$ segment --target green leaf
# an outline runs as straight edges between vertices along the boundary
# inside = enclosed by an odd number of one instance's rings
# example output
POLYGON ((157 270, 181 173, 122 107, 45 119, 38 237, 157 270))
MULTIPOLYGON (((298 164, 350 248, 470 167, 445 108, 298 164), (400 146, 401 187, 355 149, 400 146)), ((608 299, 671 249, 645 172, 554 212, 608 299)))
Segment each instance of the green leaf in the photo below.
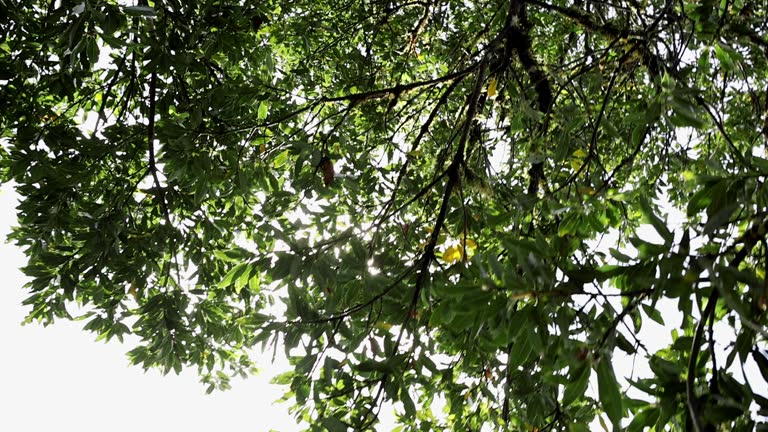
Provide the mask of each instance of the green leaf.
POLYGON ((235 248, 223 251, 219 250, 215 250, 213 253, 217 258, 224 261, 233 262, 238 262, 238 263, 250 258, 253 254, 251 252, 243 248, 239 247, 235 247, 235 248))
POLYGON ((99 48, 97 43, 96 38, 90 37, 86 39, 86 50, 88 61, 93 65, 98 61, 99 57, 99 48))
POLYGON ((562 406, 567 406, 585 395, 591 373, 591 368, 585 365, 583 365, 573 370, 570 374, 569 383, 566 385, 562 401, 562 406))
POLYGON ((358 364, 356 366, 357 369, 362 372, 378 372, 387 373, 392 372, 392 368, 390 363, 386 361, 363 360, 358 364))
POLYGON ((528 358, 532 351, 532 348, 528 340, 528 332, 523 330, 514 341, 509 356, 508 367, 514 368, 523 364, 528 358))
POLYGON ((346 425, 338 419, 334 417, 325 417, 320 420, 320 422, 325 429, 330 432, 346 432, 348 429, 346 425))
POLYGON ((654 426, 658 420, 660 411, 658 407, 654 406, 651 406, 638 412, 634 417, 626 429, 627 432, 643 432, 646 428, 654 426))
POLYGON ((236 279, 238 278, 249 268, 248 263, 241 263, 232 268, 224 277, 218 285, 218 288, 224 288, 228 287, 233 284, 236 279))
POLYGON ((611 421, 615 427, 619 427, 623 415, 622 398, 618 383, 614 374, 613 367, 608 358, 602 358, 596 367, 598 382, 598 392, 600 403, 611 421))
POLYGON ((668 100, 674 114, 669 118, 672 124, 679 127, 691 127, 699 129, 705 127, 706 123, 699 115, 693 104, 687 100, 680 97, 674 96, 668 100))
POLYGON ((635 126, 632 130, 631 139, 630 143, 632 147, 637 147, 641 145, 645 138, 647 125, 643 124, 635 126))
POLYGON ((632 261, 631 257, 621 252, 614 248, 609 248, 609 252, 611 256, 618 260, 619 262, 626 263, 632 261))
POLYGON ((130 16, 149 17, 153 17, 157 16, 157 12, 153 8, 149 6, 125 6, 121 8, 126 14, 130 16))
POLYGON ((625 336, 622 333, 618 332, 616 334, 616 341, 617 347, 628 354, 635 354, 637 350, 633 344, 629 342, 625 336))
POLYGON ((261 101, 259 104, 257 118, 261 120, 265 120, 267 118, 269 109, 269 105, 265 102, 261 101))
POLYGON ((405 415, 409 418, 413 418, 416 414, 416 408, 414 402, 409 393, 406 387, 402 387, 400 393, 400 400, 403 404, 405 415))
POLYGON ((254 266, 247 264, 242 272, 241 271, 235 280, 234 286, 236 293, 239 294, 242 289, 249 281, 250 274, 254 266))
POLYGON ((768 383, 768 356, 767 356, 755 348, 752 352, 752 357, 756 363, 761 374, 764 380, 768 383))
POLYGON ((668 251, 668 245, 662 245, 651 243, 647 241, 643 240, 638 237, 630 237, 630 241, 634 247, 638 250, 638 255, 641 260, 660 256, 661 255, 668 251))
POLYGON ((665 325, 663 318, 660 311, 647 304, 642 305, 643 310, 649 318, 661 325, 665 325))
POLYGON ((666 223, 654 213, 650 203, 645 196, 640 195, 638 202, 641 211, 646 220, 653 226, 656 231, 664 240, 666 246, 671 245, 674 240, 674 236, 668 228, 666 223))
POLYGON ((703 226, 702 233, 705 235, 713 234, 716 230, 728 224, 734 212, 741 207, 741 203, 729 203, 722 208, 714 209, 714 214, 707 219, 707 223, 703 226))
POLYGON ((725 45, 719 43, 715 43, 714 48, 715 54, 722 67, 727 71, 731 71, 735 69, 735 64, 732 58, 731 54, 732 50, 725 45))
POLYGON ((680 382, 680 375, 683 373, 684 367, 674 362, 662 358, 658 356, 653 356, 649 361, 649 365, 651 369, 661 381, 663 383, 673 383, 680 382))
POLYGON ((258 293, 260 290, 260 279, 258 275, 252 275, 249 280, 248 283, 249 290, 253 293, 258 293))

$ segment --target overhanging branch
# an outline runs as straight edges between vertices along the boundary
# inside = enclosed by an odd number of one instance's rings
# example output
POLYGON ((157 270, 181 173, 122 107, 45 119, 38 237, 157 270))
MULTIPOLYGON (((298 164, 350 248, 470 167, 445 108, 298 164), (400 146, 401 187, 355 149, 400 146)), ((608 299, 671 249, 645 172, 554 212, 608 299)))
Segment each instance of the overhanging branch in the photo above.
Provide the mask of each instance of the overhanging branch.
MULTIPOLYGON (((711 288, 706 307, 702 312, 694 334, 689 358, 686 382, 686 403, 691 418, 694 432, 702 431, 701 421, 699 417, 699 408, 695 393, 696 366, 700 352, 702 340, 708 322, 713 316, 715 308, 720 296, 720 291, 715 283, 711 288)), ((737 240, 737 244, 741 243, 742 247, 727 266, 736 270, 746 258, 757 243, 765 239, 767 220, 763 220, 751 226, 749 230, 737 240)), ((718 373, 714 369, 713 374, 718 373)))

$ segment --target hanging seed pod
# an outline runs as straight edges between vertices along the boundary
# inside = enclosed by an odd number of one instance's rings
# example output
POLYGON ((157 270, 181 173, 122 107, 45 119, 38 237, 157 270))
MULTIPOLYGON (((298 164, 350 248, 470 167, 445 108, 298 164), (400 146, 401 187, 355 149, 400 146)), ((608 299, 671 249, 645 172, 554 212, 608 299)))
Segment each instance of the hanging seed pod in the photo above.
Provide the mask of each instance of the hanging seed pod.
POLYGON ((328 186, 332 185, 335 177, 334 168, 332 160, 326 156, 323 156, 318 165, 318 167, 322 172, 324 186, 328 186))

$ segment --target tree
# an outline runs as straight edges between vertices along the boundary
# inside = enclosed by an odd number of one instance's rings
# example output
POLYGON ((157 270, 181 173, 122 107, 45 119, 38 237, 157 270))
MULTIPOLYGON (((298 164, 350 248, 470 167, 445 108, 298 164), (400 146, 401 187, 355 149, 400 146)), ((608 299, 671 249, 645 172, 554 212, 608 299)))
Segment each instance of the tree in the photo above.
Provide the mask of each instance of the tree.
POLYGON ((134 364, 171 371, 195 366, 210 390, 228 387, 228 377, 249 372, 248 349, 284 347, 295 369, 281 376, 310 430, 373 430, 383 402, 394 401, 404 430, 585 430, 597 414, 631 430, 753 430, 759 421, 749 404, 768 410, 764 383, 736 379, 747 362, 755 361, 768 381, 766 315, 768 128, 768 8, 759 2, 740 0, 626 0, 344 1, 312 0, 244 2, 221 0, 139 2, 130 6, 109 0, 1 2, 2 172, 23 197, 13 240, 26 249, 30 320, 86 319, 85 328, 108 340, 132 333, 143 341, 128 354, 134 364), (651 353, 637 334, 648 320, 664 323, 674 334, 672 346, 651 353), (654 376, 633 379, 611 365, 617 349, 649 363, 654 376), (712 327, 728 328, 736 342, 717 345, 712 327), (658 304, 676 305, 682 319, 661 316, 658 304), (89 312, 74 318, 67 310, 71 304, 85 305, 89 312), (685 218, 677 225, 665 217, 677 208, 685 218), (594 241, 607 234, 617 235, 608 248, 594 241), (445 402, 446 414, 432 411, 435 402, 445 402), (597 380, 597 395, 586 391, 591 378, 597 380), (658 240, 640 231, 650 225, 658 240))

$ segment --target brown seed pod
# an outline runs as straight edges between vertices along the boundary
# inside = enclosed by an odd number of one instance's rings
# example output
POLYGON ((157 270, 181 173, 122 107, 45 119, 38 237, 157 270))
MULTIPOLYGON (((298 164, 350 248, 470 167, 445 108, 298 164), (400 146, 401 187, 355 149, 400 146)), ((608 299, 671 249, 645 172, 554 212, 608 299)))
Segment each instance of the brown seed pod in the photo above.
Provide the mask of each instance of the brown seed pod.
POLYGON ((589 353, 590 352, 586 349, 583 349, 583 348, 576 352, 576 359, 579 361, 584 361, 586 360, 589 353))
POLYGON ((333 162, 326 155, 319 161, 318 167, 322 172, 324 185, 327 186, 332 185, 335 177, 333 162))
POLYGON ((258 14, 254 14, 256 15, 251 16, 251 25, 252 31, 257 32, 259 30, 266 20, 264 16, 258 14))

